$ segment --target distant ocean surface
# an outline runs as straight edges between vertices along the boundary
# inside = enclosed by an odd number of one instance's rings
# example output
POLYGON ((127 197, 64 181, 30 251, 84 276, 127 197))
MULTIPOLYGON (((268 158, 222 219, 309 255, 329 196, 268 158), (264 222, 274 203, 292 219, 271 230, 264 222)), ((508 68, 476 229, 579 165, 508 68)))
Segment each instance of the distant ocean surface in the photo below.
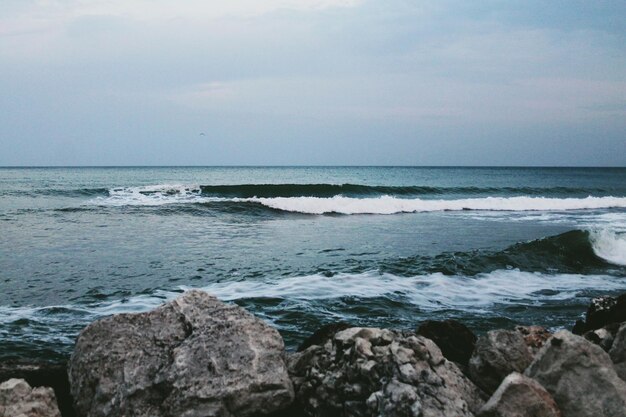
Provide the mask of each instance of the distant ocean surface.
POLYGON ((413 329, 422 319, 458 318, 476 331, 519 324, 540 324, 551 328, 570 327, 584 312, 591 296, 626 291, 626 168, 422 168, 400 167, 164 167, 160 168, 0 168, 0 359, 65 359, 71 352, 76 335, 87 323, 109 314, 146 311, 190 288, 202 288, 225 300, 235 302, 277 326, 291 349, 322 324, 343 320, 358 325, 413 329))

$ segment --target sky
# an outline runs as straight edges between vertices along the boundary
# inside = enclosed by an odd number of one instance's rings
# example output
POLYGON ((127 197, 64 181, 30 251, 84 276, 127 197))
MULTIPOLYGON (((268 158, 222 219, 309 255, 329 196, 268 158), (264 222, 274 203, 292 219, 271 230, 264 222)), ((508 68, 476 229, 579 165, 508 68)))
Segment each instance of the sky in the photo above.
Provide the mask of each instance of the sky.
POLYGON ((227 1, 103 0, 1 0, 0 5, 0 166, 136 165, 428 165, 626 166, 626 2, 619 0, 484 1, 448 0, 231 0, 227 1))

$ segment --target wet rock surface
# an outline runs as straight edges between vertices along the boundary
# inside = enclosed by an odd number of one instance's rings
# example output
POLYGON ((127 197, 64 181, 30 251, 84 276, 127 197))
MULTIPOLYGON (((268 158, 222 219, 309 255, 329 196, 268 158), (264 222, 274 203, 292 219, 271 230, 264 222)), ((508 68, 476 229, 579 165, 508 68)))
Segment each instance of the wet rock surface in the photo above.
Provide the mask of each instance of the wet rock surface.
POLYGON ((483 407, 478 414, 478 417, 561 417, 561 413, 555 401, 545 388, 536 381, 515 372, 506 377, 487 403, 483 407))
POLYGON ((440 349, 445 358, 467 367, 470 358, 474 350, 477 338, 471 330, 461 323, 455 320, 434 321, 430 320, 422 323, 417 330, 417 334, 432 340, 440 349))
POLYGON ((323 345, 314 345, 305 350, 290 357, 289 368, 296 390, 297 402, 303 415, 319 417, 334 416, 399 416, 473 416, 483 404, 480 392, 476 386, 464 376, 457 366, 444 358, 439 348, 430 340, 414 334, 374 328, 350 328, 337 333, 323 345))
POLYGON ((147 313, 116 315, 96 321, 81 332, 70 361, 69 374, 72 393, 77 414, 86 417, 124 416, 147 417, 175 416, 184 417, 199 416, 242 417, 267 414, 288 406, 293 401, 293 390, 284 361, 283 340, 276 330, 237 306, 225 304, 201 291, 189 291, 175 300, 147 313))
POLYGON ((626 322, 626 293, 617 297, 603 296, 592 299, 587 311, 586 316, 584 321, 578 320, 572 331, 574 334, 581 335, 587 332, 602 328, 612 323, 619 323, 626 322))
POLYGON ((42 387, 32 388, 25 380, 12 378, 0 384, 0 416, 5 417, 61 417, 53 390, 48 387, 42 387))
POLYGON ((603 349, 581 337, 566 331, 560 331, 555 334, 538 354, 533 362, 526 371, 525 375, 538 381, 553 397, 564 416, 571 417, 596 416, 626 416, 626 382, 618 377, 609 356, 603 349))

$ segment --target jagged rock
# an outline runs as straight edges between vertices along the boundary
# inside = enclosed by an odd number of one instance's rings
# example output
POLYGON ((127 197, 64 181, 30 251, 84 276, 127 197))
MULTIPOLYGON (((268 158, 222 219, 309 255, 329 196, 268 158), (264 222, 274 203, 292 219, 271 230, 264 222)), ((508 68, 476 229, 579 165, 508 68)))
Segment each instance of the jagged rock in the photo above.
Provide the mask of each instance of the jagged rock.
POLYGON ((494 392, 507 375, 513 372, 523 372, 533 359, 531 351, 521 333, 514 330, 493 330, 478 338, 474 352, 469 362, 469 375, 475 383, 489 394, 494 392))
POLYGON ((313 345, 321 345, 325 344, 327 340, 331 339, 338 332, 344 330, 352 326, 345 322, 338 322, 324 325, 317 330, 310 336, 301 343, 296 352, 300 352, 304 350, 313 345))
POLYGON ((0 384, 0 416, 5 417, 61 417, 53 390, 48 387, 43 387, 31 388, 29 384, 23 379, 10 379, 0 384))
POLYGON ((551 395, 536 381, 515 372, 506 377, 492 396, 479 412, 478 417, 562 417, 558 407, 551 395))
POLYGON ((593 416, 597 417, 608 416, 626 416, 626 382, 620 379, 614 369, 609 355, 600 348, 581 337, 566 331, 560 331, 555 334, 538 354, 533 362, 525 372, 526 376, 536 379, 553 397, 564 416, 573 417, 593 416))
POLYGON ((322 346, 314 345, 305 350, 290 357, 289 368, 296 390, 296 400, 302 408, 302 415, 318 417, 347 417, 384 416, 388 417, 429 416, 435 417, 454 416, 472 416, 483 404, 478 388, 464 376, 457 366, 444 358, 439 349, 431 340, 412 334, 373 328, 350 328, 337 333, 322 346))
POLYGON ((440 349, 446 359, 456 362, 467 367, 470 358, 474 349, 477 338, 470 329, 461 323, 455 320, 434 321, 429 320, 422 323, 416 333, 434 341, 440 349))
POLYGON ((615 337, 613 344, 609 353, 611 360, 613 361, 616 372, 620 378, 626 381, 626 323, 623 323, 619 329, 615 337))
POLYGON ((532 355, 534 357, 552 335, 548 330, 541 326, 516 326, 515 330, 521 334, 532 355))
POLYGON ((176 416, 181 417, 201 416, 238 417, 267 414, 287 406, 293 401, 293 389, 283 358, 284 342, 276 330, 236 305, 225 304, 201 291, 189 291, 178 298, 150 312, 138 314, 120 314, 96 321, 83 330, 79 336, 70 362, 69 373, 71 389, 77 413, 85 417, 125 416, 144 417, 176 416))
POLYGON ((0 364, 0 381, 16 378, 23 379, 32 387, 39 387, 43 386, 52 388, 54 392, 60 412, 63 417, 75 417, 71 397, 66 364, 39 362, 28 363, 20 362, 6 362, 0 364))
POLYGON ((581 335, 587 332, 601 328, 612 323, 620 323, 626 321, 626 293, 617 297, 603 296, 592 299, 590 306, 588 308, 585 321, 577 321, 572 332, 581 335))

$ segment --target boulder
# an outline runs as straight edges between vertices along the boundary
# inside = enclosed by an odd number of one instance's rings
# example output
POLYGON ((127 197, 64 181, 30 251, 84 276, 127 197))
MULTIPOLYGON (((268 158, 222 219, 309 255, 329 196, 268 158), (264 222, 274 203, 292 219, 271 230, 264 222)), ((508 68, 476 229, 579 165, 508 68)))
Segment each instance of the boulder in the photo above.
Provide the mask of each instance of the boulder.
POLYGON ((613 344, 609 353, 611 359, 614 364, 614 367, 618 375, 621 379, 626 381, 626 323, 623 323, 619 329, 615 337, 613 344))
POLYGON ((590 306, 588 308, 585 321, 578 321, 572 331, 576 334, 582 335, 587 332, 601 328, 612 323, 620 323, 626 321, 626 293, 617 297, 603 296, 592 299, 590 306))
POLYGON ((479 412, 478 417, 561 417, 561 414, 556 403, 550 394, 536 381, 515 372, 506 377, 492 396, 479 412))
POLYGON ((495 391, 506 376, 513 372, 523 372, 533 359, 532 353, 526 342, 522 333, 514 330, 493 330, 478 338, 474 352, 469 362, 469 374, 472 380, 487 393, 491 394, 495 391))
POLYGON ((571 417, 596 416, 626 416, 626 382, 620 379, 614 369, 609 355, 600 347, 591 343, 583 338, 566 331, 560 331, 555 334, 538 354, 533 362, 526 371, 525 375, 537 380, 553 397, 564 416, 571 417))
POLYGON ((13 378, 0 384, 0 416, 7 417, 60 417, 61 415, 58 408, 54 392, 51 388, 43 387, 32 388, 25 380, 13 378))
POLYGON ((439 348, 446 359, 467 366, 470 358, 474 349, 477 338, 470 329, 461 323, 455 320, 451 320, 437 321, 429 320, 422 323, 417 330, 417 334, 432 340, 439 348))
POLYGON ((43 386, 53 388, 60 412, 63 417, 75 417, 70 390, 66 364, 41 362, 4 362, 0 364, 0 381, 4 381, 12 378, 23 379, 32 387, 39 387, 43 386))
POLYGON ((289 367, 296 391, 296 400, 301 408, 301 415, 319 417, 337 416, 344 417, 384 416, 388 417, 429 416, 435 417, 454 416, 472 416, 484 404, 479 389, 465 377, 455 364, 445 359, 437 346, 429 339, 410 333, 404 333, 384 329, 355 327, 341 331, 322 345, 313 345, 302 352, 290 356, 289 367))
POLYGON ((202 291, 189 291, 172 301, 150 312, 138 314, 121 314, 101 319, 91 324, 80 333, 69 366, 69 380, 77 414, 86 417, 123 416, 148 417, 174 416, 187 417, 195 416, 244 417, 254 415, 265 415, 288 406, 293 401, 293 388, 284 363, 284 343, 276 330, 236 305, 226 304, 202 291))

